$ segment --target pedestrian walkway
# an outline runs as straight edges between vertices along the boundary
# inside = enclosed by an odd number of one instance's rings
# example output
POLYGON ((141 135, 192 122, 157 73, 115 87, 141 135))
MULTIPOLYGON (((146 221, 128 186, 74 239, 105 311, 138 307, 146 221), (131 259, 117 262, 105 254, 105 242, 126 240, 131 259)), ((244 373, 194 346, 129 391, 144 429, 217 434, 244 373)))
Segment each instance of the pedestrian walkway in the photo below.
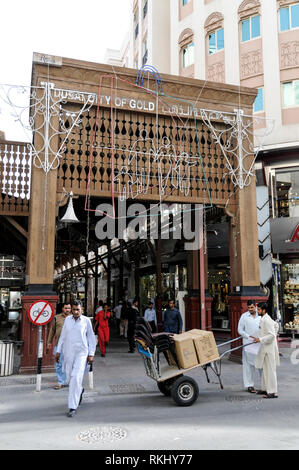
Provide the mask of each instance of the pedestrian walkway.
POLYGON ((211 384, 206 383, 205 375, 201 367, 187 373, 199 383, 199 398, 190 408, 178 407, 170 397, 166 397, 159 392, 155 381, 146 376, 141 357, 138 353, 128 354, 128 344, 126 340, 112 338, 105 358, 101 357, 98 346, 94 366, 94 389, 89 391, 86 375, 84 397, 76 415, 73 419, 66 418, 68 387, 58 390, 52 389, 56 382, 56 374, 42 374, 42 392, 35 392, 35 376, 13 376, 0 378, 0 430, 1 436, 0 449, 104 449, 108 450, 153 449, 275 449, 282 448, 291 449, 298 448, 299 436, 298 426, 299 414, 298 384, 299 378, 299 365, 291 364, 290 357, 294 350, 282 348, 281 366, 278 370, 279 400, 264 400, 259 396, 248 394, 242 387, 242 366, 225 358, 222 365, 222 378, 225 390, 220 390, 216 377, 211 377, 211 384))

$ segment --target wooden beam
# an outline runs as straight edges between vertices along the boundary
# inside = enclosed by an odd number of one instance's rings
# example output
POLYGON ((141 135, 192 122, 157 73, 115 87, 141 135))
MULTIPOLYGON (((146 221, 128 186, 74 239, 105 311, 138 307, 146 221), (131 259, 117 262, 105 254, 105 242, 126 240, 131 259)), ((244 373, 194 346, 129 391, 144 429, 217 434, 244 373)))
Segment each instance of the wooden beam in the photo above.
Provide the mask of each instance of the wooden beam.
POLYGON ((15 228, 27 239, 28 239, 28 232, 15 220, 10 216, 6 216, 6 220, 15 228))

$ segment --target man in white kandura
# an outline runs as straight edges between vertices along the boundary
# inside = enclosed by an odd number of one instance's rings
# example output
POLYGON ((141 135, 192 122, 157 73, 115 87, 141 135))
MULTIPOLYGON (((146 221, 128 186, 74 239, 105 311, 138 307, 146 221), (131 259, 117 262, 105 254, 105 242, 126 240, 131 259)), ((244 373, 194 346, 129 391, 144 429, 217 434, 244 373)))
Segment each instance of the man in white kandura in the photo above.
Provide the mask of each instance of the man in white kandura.
MULTIPOLYGON (((243 337, 243 346, 253 342, 258 336, 260 322, 260 318, 257 312, 256 308, 256 304, 254 300, 248 300, 247 305, 249 310, 241 315, 238 325, 238 331, 239 335, 243 337)), ((257 393, 254 387, 255 377, 256 370, 255 365, 256 356, 258 352, 259 348, 259 344, 253 344, 243 348, 242 352, 243 374, 243 378, 244 386, 248 391, 250 393, 257 393)))
POLYGON ((280 362, 277 341, 278 325, 268 314, 268 306, 264 303, 259 303, 257 306, 258 313, 261 318, 258 338, 254 340, 257 344, 260 344, 260 348, 256 360, 256 368, 261 369, 263 373, 262 378, 262 391, 264 394, 264 398, 277 398, 277 379, 276 368, 280 362))
POLYGON ((61 352, 63 355, 63 369, 66 375, 66 380, 69 384, 68 404, 69 408, 68 417, 73 417, 78 407, 81 403, 84 390, 82 386, 84 373, 88 364, 92 363, 94 358, 96 347, 96 341, 90 319, 82 314, 81 305, 80 301, 74 301, 72 305, 72 315, 66 318, 57 347, 56 360, 58 363, 61 352))

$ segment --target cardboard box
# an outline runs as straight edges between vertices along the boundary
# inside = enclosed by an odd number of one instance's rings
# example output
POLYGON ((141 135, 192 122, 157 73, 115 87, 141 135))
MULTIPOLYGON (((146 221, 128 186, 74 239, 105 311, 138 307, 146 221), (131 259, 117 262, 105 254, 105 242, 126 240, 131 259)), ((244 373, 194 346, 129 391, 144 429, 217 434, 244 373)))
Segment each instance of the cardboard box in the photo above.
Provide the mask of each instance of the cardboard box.
POLYGON ((188 332, 193 339, 196 352, 199 364, 203 365, 212 361, 219 359, 219 354, 217 345, 214 336, 213 332, 202 330, 191 330, 188 332))
POLYGON ((182 369, 186 369, 197 365, 198 363, 197 355, 195 349, 194 341, 193 340, 192 335, 188 335, 187 332, 179 335, 174 335, 175 344, 175 348, 179 363, 182 369))

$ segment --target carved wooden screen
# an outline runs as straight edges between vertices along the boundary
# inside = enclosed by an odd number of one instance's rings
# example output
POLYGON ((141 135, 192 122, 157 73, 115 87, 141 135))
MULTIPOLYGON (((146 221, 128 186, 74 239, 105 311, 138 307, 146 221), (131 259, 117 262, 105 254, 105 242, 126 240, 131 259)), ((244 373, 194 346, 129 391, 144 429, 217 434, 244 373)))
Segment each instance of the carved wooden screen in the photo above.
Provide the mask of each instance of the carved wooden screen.
MULTIPOLYGON (((91 196, 107 198, 125 196, 131 199, 154 201, 217 204, 225 204, 230 196, 233 188, 225 166, 225 159, 219 146, 212 139, 211 132, 201 121, 190 118, 182 120, 179 116, 160 115, 139 112, 113 109, 113 132, 111 132, 111 115, 110 108, 100 106, 98 123, 95 128, 96 114, 96 106, 87 114, 82 116, 82 122, 71 134, 66 143, 65 151, 61 161, 58 173, 58 191, 66 190, 78 195, 86 195, 89 171, 90 175, 89 191, 91 196)), ((224 129, 225 125, 214 123, 224 129)))
POLYGON ((0 215, 22 215, 27 216, 29 212, 30 180, 31 174, 31 153, 28 148, 28 144, 22 143, 2 142, 4 143, 0 143, 0 182, 1 190, 0 215))

